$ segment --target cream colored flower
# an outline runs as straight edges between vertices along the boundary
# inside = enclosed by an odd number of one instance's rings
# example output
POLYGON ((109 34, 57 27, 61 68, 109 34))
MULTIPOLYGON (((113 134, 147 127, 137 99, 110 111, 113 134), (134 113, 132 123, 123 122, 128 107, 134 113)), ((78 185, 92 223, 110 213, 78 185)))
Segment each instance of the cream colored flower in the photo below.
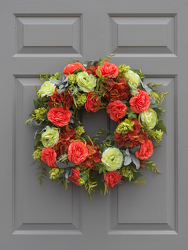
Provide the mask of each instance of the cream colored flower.
POLYGON ((107 171, 114 171, 121 168, 123 163, 123 155, 119 149, 118 148, 114 148, 110 147, 108 148, 103 152, 101 160, 102 160, 102 161, 106 167, 107 171))
POLYGON ((88 74, 88 73, 84 71, 77 74, 77 82, 80 89, 81 90, 84 92, 88 93, 94 91, 94 89, 96 85, 96 77, 91 74, 88 74))
POLYGON ((55 84, 48 81, 45 81, 37 93, 37 95, 40 99, 41 98, 45 96, 49 96, 53 95, 53 91, 54 92, 56 87, 55 84))

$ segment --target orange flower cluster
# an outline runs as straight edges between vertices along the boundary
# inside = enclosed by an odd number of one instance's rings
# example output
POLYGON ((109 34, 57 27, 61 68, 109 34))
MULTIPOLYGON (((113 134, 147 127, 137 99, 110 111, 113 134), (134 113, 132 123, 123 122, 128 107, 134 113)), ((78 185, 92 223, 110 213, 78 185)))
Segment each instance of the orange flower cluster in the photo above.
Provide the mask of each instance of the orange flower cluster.
POLYGON ((87 141, 87 144, 86 145, 88 149, 88 155, 86 159, 83 163, 80 164, 80 168, 81 167, 85 170, 87 170, 89 168, 96 168, 94 164, 96 162, 101 163, 101 159, 102 155, 103 154, 99 153, 99 148, 93 143, 92 145, 91 141, 87 141))
POLYGON ((66 127, 63 131, 63 133, 61 133, 59 137, 59 141, 57 142, 53 148, 57 154, 57 158, 58 157, 62 154, 66 153, 68 150, 68 146, 69 148, 70 143, 74 141, 76 137, 76 131, 74 129, 70 129, 67 125, 66 127))
POLYGON ((48 101, 48 105, 50 108, 57 107, 55 108, 63 107, 65 109, 69 109, 74 103, 73 98, 69 93, 68 91, 62 92, 59 94, 57 90, 59 89, 57 88, 56 87, 54 94, 50 97, 52 98, 48 101))
POLYGON ((105 83, 108 85, 102 86, 108 91, 105 95, 105 96, 107 99, 107 100, 112 102, 118 100, 122 101, 123 100, 128 100, 130 93, 128 85, 126 84, 125 77, 120 77, 122 78, 119 78, 118 82, 114 82, 113 80, 105 80, 105 83))
POLYGON ((127 147, 132 148, 140 145, 144 143, 146 139, 147 141, 148 139, 148 138, 146 134, 142 132, 140 132, 141 126, 137 119, 131 119, 131 121, 134 121, 133 131, 131 130, 124 134, 120 134, 115 131, 115 134, 114 139, 119 142, 118 143, 119 147, 123 147, 125 145, 127 147))

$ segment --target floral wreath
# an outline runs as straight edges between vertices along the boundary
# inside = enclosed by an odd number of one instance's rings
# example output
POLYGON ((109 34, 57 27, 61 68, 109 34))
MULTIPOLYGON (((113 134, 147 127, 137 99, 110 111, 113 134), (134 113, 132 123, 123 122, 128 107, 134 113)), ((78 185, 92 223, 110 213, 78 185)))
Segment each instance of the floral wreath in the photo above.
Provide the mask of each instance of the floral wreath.
POLYGON ((79 186, 84 186, 88 193, 90 200, 96 187, 106 194, 113 187, 124 182, 133 182, 139 184, 145 183, 144 177, 141 173, 141 169, 146 167, 156 173, 160 173, 153 162, 147 159, 153 154, 154 145, 152 141, 161 142, 163 133, 166 133, 166 128, 159 116, 165 111, 160 106, 168 92, 159 92, 157 88, 163 84, 149 83, 147 84, 143 83, 144 76, 140 70, 130 70, 130 67, 123 64, 117 67, 116 65, 108 62, 113 55, 109 55, 98 61, 85 61, 83 64, 77 60, 73 60, 64 68, 63 73, 48 74, 40 74, 41 88, 35 92, 38 99, 33 99, 35 108, 31 113, 29 119, 25 122, 36 128, 35 137, 36 141, 34 148, 33 158, 39 162, 37 168, 41 170, 35 175, 39 175, 38 180, 41 185, 42 179, 47 177, 47 172, 52 182, 56 179, 67 187, 68 183, 72 182, 79 186), (105 109, 109 115, 111 120, 117 122, 117 126, 115 130, 107 130, 102 129, 91 137, 85 134, 84 126, 78 119, 80 110, 88 117, 92 112, 96 112, 100 109, 105 109), (102 133, 107 138, 101 142, 99 138, 102 133))

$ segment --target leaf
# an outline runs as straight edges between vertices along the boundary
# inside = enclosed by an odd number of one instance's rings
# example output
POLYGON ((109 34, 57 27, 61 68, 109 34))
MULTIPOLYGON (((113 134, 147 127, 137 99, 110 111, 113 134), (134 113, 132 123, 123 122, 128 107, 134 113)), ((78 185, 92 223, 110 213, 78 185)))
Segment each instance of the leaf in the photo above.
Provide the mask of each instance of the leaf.
POLYGON ((128 177, 124 177, 123 175, 122 180, 125 182, 129 182, 129 178, 128 177))
POLYGON ((159 105, 160 104, 156 103, 149 106, 149 108, 153 108, 151 109, 156 108, 159 106, 159 105))
POLYGON ((71 161, 69 162, 68 163, 69 167, 75 167, 75 164, 71 161))
POLYGON ((127 155, 124 160, 124 166, 125 166, 129 165, 132 161, 131 156, 127 155))
POLYGON ((136 179, 140 177, 142 175, 140 171, 137 171, 133 173, 134 176, 132 180, 130 181, 132 182, 136 181, 136 179))
POLYGON ((61 168, 65 169, 70 167, 68 164, 57 161, 56 160, 56 164, 57 164, 59 168, 61 168))
POLYGON ((167 131, 165 125, 163 124, 163 120, 159 120, 156 126, 155 127, 156 130, 160 130, 166 134, 167 134, 167 131))
POLYGON ((125 157, 127 156, 126 150, 120 150, 122 153, 124 158, 125 157))
POLYGON ((153 109, 156 113, 157 115, 157 117, 158 119, 161 114, 162 116, 163 110, 160 108, 153 108, 153 109))
POLYGON ((127 107, 127 111, 126 114, 130 120, 130 118, 137 118, 137 114, 133 111, 129 108, 131 107, 127 107))
POLYGON ((103 174, 98 174, 97 171, 93 172, 91 175, 93 178, 95 183, 96 181, 97 185, 96 188, 101 189, 99 190, 104 190, 105 188, 104 182, 103 179, 103 174))
POLYGON ((81 175, 83 180, 85 181, 89 176, 89 174, 87 173, 81 172, 80 175, 81 175))
POLYGON ((107 136, 106 140, 113 141, 114 141, 114 135, 111 135, 107 136))
POLYGON ((130 149, 131 153, 134 154, 135 154, 136 151, 140 149, 140 146, 136 146, 136 147, 130 149))
POLYGON ((131 154, 131 158, 136 167, 137 171, 140 167, 140 161, 135 155, 131 154))
POLYGON ((77 74, 79 72, 85 71, 81 68, 79 68, 75 70, 73 74, 77 74))
POLYGON ((86 117, 90 117, 91 114, 86 112, 84 109, 83 112, 86 117))

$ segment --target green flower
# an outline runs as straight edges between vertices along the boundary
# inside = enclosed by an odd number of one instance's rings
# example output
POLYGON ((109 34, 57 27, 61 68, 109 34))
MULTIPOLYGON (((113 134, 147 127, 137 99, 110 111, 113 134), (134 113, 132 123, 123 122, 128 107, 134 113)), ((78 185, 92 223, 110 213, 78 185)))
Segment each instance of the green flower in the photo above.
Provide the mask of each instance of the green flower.
POLYGON ((34 160, 40 160, 40 156, 42 152, 42 148, 44 147, 40 146, 38 147, 36 147, 38 148, 34 151, 32 157, 33 155, 34 160))
POLYGON ((96 77, 91 74, 89 75, 87 72, 83 71, 84 72, 79 72, 77 75, 77 79, 78 85, 81 91, 82 90, 84 92, 88 93, 94 91, 94 89, 96 85, 96 77))
POLYGON ((154 97, 156 102, 159 103, 159 95, 155 92, 152 91, 150 94, 151 97, 154 97))
POLYGON ((73 84, 73 85, 77 83, 77 75, 73 74, 69 74, 68 76, 69 84, 73 84))
POLYGON ((78 136, 79 136, 85 133, 84 127, 83 126, 79 126, 75 128, 76 134, 78 136))
POLYGON ((152 136, 156 142, 158 142, 162 141, 163 132, 160 130, 154 130, 156 131, 151 130, 150 132, 150 136, 152 136))
POLYGON ((129 71, 130 68, 131 67, 123 64, 118 66, 119 72, 119 74, 122 74, 120 75, 124 74, 129 71))
POLYGON ((50 179, 58 179, 60 176, 64 171, 64 169, 56 168, 52 168, 49 173, 50 177, 50 179))
POLYGON ((116 131, 116 132, 120 134, 124 134, 128 132, 129 130, 133 130, 134 122, 129 120, 130 119, 126 119, 126 120, 122 122, 117 126, 116 131))
POLYGON ((39 108, 34 110, 35 114, 36 120, 39 120, 44 121, 44 114, 46 113, 46 109, 43 107, 39 108))
POLYGON ((153 129, 156 125, 158 121, 157 116, 157 114, 153 109, 149 108, 148 110, 140 113, 139 117, 141 121, 141 122, 144 126, 145 124, 148 130, 149 130, 153 129))
POLYGON ((42 133, 41 138, 42 144, 43 142, 44 147, 48 147, 51 148, 57 143, 59 139, 59 135, 58 128, 51 128, 48 126, 46 126, 46 131, 42 133))
POLYGON ((87 98, 85 94, 80 94, 77 96, 76 103, 79 107, 84 106, 85 102, 86 102, 87 98))
POLYGON ((49 80, 55 79, 58 80, 60 79, 61 73, 58 72, 53 75, 55 76, 50 77, 49 80))
POLYGON ((45 81, 37 93, 37 95, 40 99, 41 98, 45 96, 49 96, 53 95, 53 91, 54 92, 56 87, 55 84, 52 83, 48 81, 45 81))
POLYGON ((104 164, 106 167, 107 171, 113 171, 121 168, 123 163, 123 155, 119 149, 117 148, 110 148, 112 147, 108 148, 104 151, 102 155, 102 159, 101 159, 104 164))
POLYGON ((68 155, 66 154, 64 154, 60 156, 59 159, 60 162, 64 162, 68 159, 68 155))
POLYGON ((140 86, 140 78, 138 74, 133 72, 134 71, 130 70, 124 74, 126 78, 128 84, 131 89, 138 89, 140 86))

